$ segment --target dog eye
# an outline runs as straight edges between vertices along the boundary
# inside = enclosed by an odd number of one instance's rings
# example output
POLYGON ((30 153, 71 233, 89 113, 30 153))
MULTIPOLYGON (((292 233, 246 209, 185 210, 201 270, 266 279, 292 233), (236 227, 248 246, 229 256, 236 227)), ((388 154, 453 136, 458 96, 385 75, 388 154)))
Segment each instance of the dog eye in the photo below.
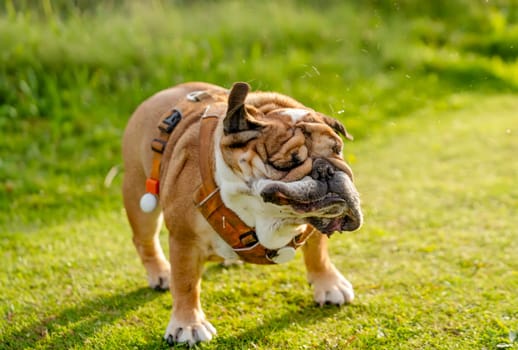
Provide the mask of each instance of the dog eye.
POLYGON ((271 160, 269 161, 270 165, 274 167, 276 170, 285 171, 290 170, 298 166, 303 163, 304 163, 305 159, 301 159, 301 157, 298 151, 293 151, 290 155, 286 155, 285 158, 278 160, 271 160))
POLYGON ((301 160, 299 155, 298 152, 293 152, 291 155, 291 162, 292 162, 294 166, 295 166, 299 165, 304 162, 301 160))
POLYGON ((291 162, 267 162, 275 169, 281 171, 286 171, 292 168, 291 162))
POLYGON ((287 171, 291 169, 295 166, 292 160, 289 161, 285 161, 269 162, 271 166, 277 170, 282 171, 287 171))
POLYGON ((246 147, 246 146, 248 142, 238 142, 230 144, 227 146, 231 149, 237 149, 246 147))

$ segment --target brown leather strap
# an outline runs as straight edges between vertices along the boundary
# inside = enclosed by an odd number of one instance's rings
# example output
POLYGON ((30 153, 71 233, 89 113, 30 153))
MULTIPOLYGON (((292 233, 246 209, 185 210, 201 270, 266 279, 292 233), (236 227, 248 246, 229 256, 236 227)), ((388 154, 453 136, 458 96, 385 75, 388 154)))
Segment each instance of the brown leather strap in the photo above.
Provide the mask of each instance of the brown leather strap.
POLYGON ((214 161, 214 140, 213 136, 219 120, 220 116, 224 116, 227 108, 226 103, 217 103, 209 106, 202 117, 199 136, 200 142, 200 168, 202 180, 202 184, 195 195, 195 203, 203 215, 211 225, 232 248, 247 248, 242 243, 239 237, 254 230, 247 225, 231 210, 225 206, 220 195, 218 187, 213 176, 215 170, 214 161))

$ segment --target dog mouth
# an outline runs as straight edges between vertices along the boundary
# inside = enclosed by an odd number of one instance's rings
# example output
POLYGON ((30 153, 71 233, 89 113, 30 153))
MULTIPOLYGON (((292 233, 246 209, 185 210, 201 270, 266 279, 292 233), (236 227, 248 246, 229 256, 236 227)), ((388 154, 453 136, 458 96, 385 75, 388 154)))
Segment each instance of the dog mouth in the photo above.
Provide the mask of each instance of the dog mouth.
POLYGON ((347 204, 347 201, 334 193, 329 193, 323 198, 313 202, 292 203, 292 207, 296 210, 302 213, 320 213, 316 216, 311 216, 307 218, 307 221, 321 232, 330 236, 333 232, 354 231, 360 228, 362 221, 361 215, 355 215, 354 210, 351 210, 347 204))
POLYGON ((321 232, 328 235, 328 236, 335 232, 354 231, 360 228, 362 223, 362 219, 348 213, 342 216, 332 218, 320 217, 312 217, 308 218, 308 222, 321 232))
POLYGON ((273 181, 265 186, 261 191, 261 195, 264 201, 278 205, 291 207, 296 216, 303 218, 321 232, 328 235, 336 231, 353 231, 359 229, 363 220, 360 204, 359 195, 349 176, 343 172, 334 169, 328 161, 319 158, 314 164, 311 176, 307 176, 298 181, 291 182, 273 181))
POLYGON ((323 197, 312 200, 303 200, 291 198, 288 197, 281 192, 277 192, 273 194, 277 198, 269 197, 266 201, 281 205, 290 205, 299 214, 320 212, 323 216, 338 216, 343 210, 344 205, 346 205, 346 201, 338 195, 333 193, 328 193, 323 197))

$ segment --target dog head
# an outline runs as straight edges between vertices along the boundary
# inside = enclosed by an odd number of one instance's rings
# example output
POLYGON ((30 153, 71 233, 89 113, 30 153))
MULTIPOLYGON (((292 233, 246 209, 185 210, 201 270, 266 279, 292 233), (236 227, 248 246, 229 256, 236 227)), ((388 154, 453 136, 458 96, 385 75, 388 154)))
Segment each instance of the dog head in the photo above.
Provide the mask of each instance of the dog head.
POLYGON ((342 124, 333 119, 306 107, 286 96, 266 93, 249 97, 249 86, 245 83, 235 83, 229 95, 227 111, 223 124, 223 135, 220 142, 222 157, 227 165, 255 195, 260 197, 264 203, 275 206, 281 216, 295 219, 302 223, 309 223, 323 233, 330 234, 336 231, 352 231, 358 229, 363 222, 358 193, 353 183, 353 172, 343 159, 342 154, 343 143, 340 135, 351 138, 342 124))

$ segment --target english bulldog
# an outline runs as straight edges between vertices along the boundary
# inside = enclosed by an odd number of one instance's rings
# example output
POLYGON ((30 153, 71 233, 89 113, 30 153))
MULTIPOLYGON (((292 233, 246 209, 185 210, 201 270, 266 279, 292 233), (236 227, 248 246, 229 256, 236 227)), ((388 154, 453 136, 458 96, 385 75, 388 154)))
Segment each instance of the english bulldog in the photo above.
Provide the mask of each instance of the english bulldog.
POLYGON ((136 110, 129 121, 123 137, 124 178, 123 183, 124 206, 133 232, 133 243, 146 270, 149 287, 159 290, 170 289, 173 297, 172 314, 165 332, 165 339, 169 344, 207 342, 216 334, 216 330, 207 319, 200 304, 201 280, 204 262, 210 260, 240 260, 261 264, 275 264, 289 261, 299 246, 303 252, 308 281, 314 288, 313 298, 318 305, 350 303, 354 297, 353 286, 333 265, 327 251, 328 236, 337 231, 354 231, 363 224, 359 195, 353 183, 353 173, 342 156, 343 138, 351 138, 342 124, 334 119, 305 106, 291 97, 273 92, 251 92, 248 83, 235 83, 230 90, 209 83, 189 82, 161 91, 144 101, 136 110), (169 232, 169 262, 165 257, 159 242, 159 233, 163 220, 169 232))

